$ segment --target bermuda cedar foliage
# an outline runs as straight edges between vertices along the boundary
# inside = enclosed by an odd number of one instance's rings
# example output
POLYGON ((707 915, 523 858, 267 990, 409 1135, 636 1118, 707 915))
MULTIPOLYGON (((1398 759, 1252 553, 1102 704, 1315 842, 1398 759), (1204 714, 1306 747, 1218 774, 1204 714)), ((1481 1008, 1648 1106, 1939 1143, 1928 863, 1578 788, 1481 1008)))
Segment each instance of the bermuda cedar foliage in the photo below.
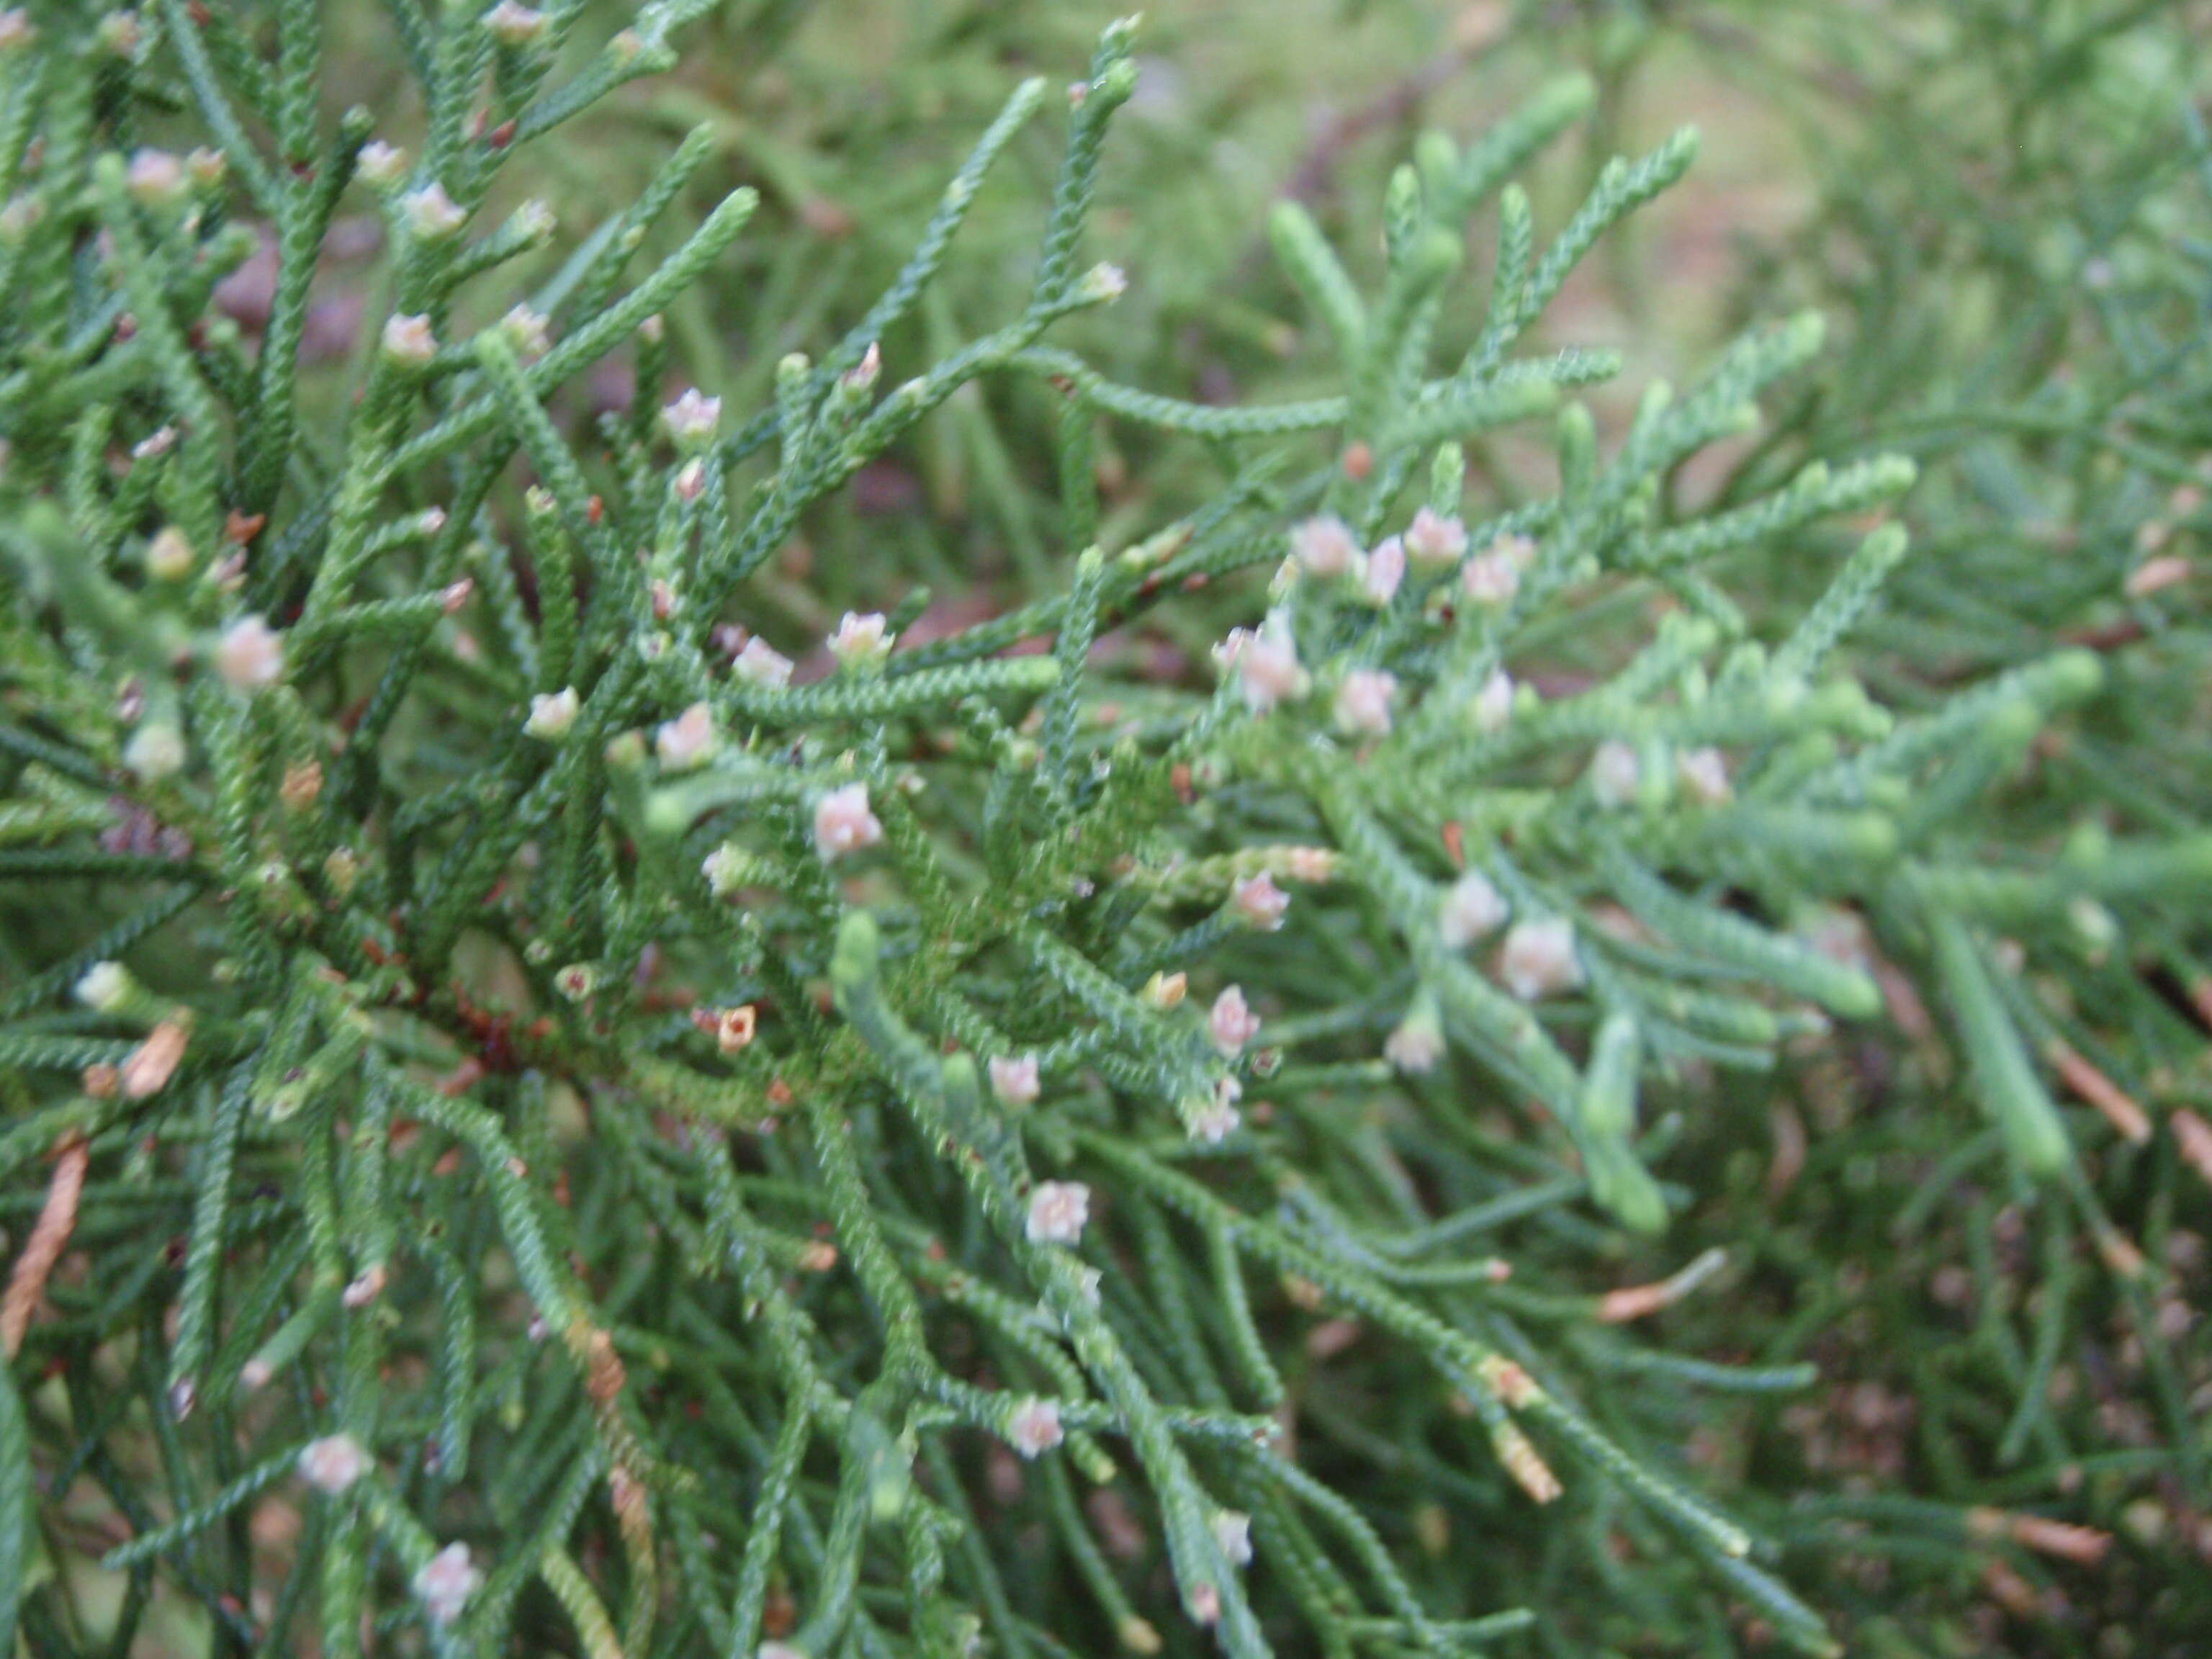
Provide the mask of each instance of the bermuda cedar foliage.
MULTIPOLYGON (((2200 833, 2212 802, 2212 751, 2203 737, 2212 663, 2205 490, 2212 483, 2212 331, 2205 307, 2212 194, 2201 8, 1892 1, 1868 9, 1713 3, 1616 46, 1608 82, 1630 102, 1694 61, 1766 98, 1801 131, 1814 194, 1801 228, 1755 258, 1742 299, 1749 313, 1810 300, 1838 322, 1838 347, 1792 384, 1765 434, 1719 487, 1721 506, 1753 498, 1813 459, 1839 465, 1881 449, 1911 454, 1921 477, 1899 508, 1917 550, 1850 646, 1854 664, 1899 708, 1933 708, 1959 685, 2074 646, 2097 653, 2101 687, 1992 793, 1974 830, 1982 848, 2027 871, 2063 854, 2070 836, 2200 833)), ((1874 1604, 1904 1626, 1971 1610, 1942 1539, 1957 1536, 1959 1510, 1901 1498, 1897 1486, 1951 1505, 2063 1501, 2067 1515, 2110 1529, 2096 1571, 2027 1567, 2049 1598, 2033 1613, 2013 1603, 2009 1639, 2063 1647, 2086 1625, 2136 1654, 2191 1651, 2212 1614, 2202 1568, 2212 1534, 2163 1521, 2204 1505, 2203 1407, 2212 1356, 2200 1318, 2212 1083, 2212 933, 2202 902, 2119 908, 2081 902, 2005 922, 1990 977, 2051 1088, 2072 1101, 2084 1182, 2027 1195, 2007 1179, 1998 1134, 1959 1139, 1941 1110, 1942 1050, 1954 1038, 1891 1046, 1848 1087, 1832 1064, 1808 1068, 1819 1133, 1781 1225, 1737 1254, 1745 1270, 1778 1270, 1808 1290, 1874 1274, 1849 1317, 1796 1325, 1831 1368, 1911 1403, 1911 1463, 1876 1492, 1839 1491, 1795 1505, 1786 1533, 1855 1538, 1892 1573, 1874 1604), (1852 1168, 1894 1171, 1887 1194, 1845 1194, 1852 1168)), ((1807 587, 1810 550, 1777 546, 1747 577, 1754 609, 1790 605, 1807 587)), ((1910 918, 1894 918, 1884 943, 1909 950, 1910 918)))
MULTIPOLYGON (((1873 115, 1848 166, 1824 178, 1820 208, 1764 282, 1763 304, 1784 285, 1853 320, 1854 349, 1836 354, 1778 419, 1770 447, 1735 477, 1733 488, 1755 495, 1764 476, 1820 456, 1838 465, 1869 444, 1911 452, 1923 465, 1911 512, 1921 550, 1864 641, 1891 695, 1917 702, 1959 678, 2005 671, 2067 644, 2096 649, 2108 670, 2100 696, 2027 787, 2008 792, 2007 837, 2028 847, 2081 820, 2185 830, 2212 800, 2212 755, 2178 728, 2199 716, 2212 660, 2201 554, 2212 434, 2212 337, 2203 307, 2212 221, 2212 144, 2191 100, 2203 77, 2203 45, 2185 28, 2128 7, 2079 15, 2060 6, 2014 7, 1893 8, 1942 70, 1931 76, 1869 40, 1848 57, 1856 73, 1841 95, 1873 115), (1931 147, 1940 128, 1962 149, 1956 168, 1912 170, 1901 156, 1931 147)), ((2112 1053, 2133 1085, 2168 1066, 2186 1071, 2197 1031, 2173 1016, 2172 991, 2212 984, 2211 939, 2187 908, 2131 920, 2085 905, 2022 937, 2030 963, 2064 985, 2052 1006, 2071 1045, 2112 1053)))
POLYGON ((323 12, 301 0, 253 15, 174 0, 134 15, 6 13, 5 703, 1 1058, 12 1251, 0 1418, 0 1640, 70 1654, 184 1627, 211 1651, 710 1653, 1467 1652, 1659 1621, 1723 1640, 1732 1616, 1805 1653, 1838 1650, 1759 1529, 1722 1511, 1681 1454, 1697 1413, 1809 1376, 1670 1356, 1616 1329, 1713 1271, 1601 1296, 1624 1235, 1659 1235, 1698 1189, 1663 1159, 1695 1079, 1881 1011, 1856 917, 1874 914, 1948 995, 1993 1127, 2019 1181, 2079 1185, 2074 1148, 1991 966, 1992 933, 2094 902, 2129 915, 2212 875, 2202 838, 2087 836, 2037 872, 1989 859, 1988 787, 2101 673, 2083 650, 2036 654, 1900 714, 1828 661, 1906 551, 1888 527, 1848 545, 1801 615, 1755 625, 1705 571, 1727 556, 1881 507, 1913 477, 1893 459, 1814 465, 1713 514, 1669 512, 1662 483, 1819 351, 1813 318, 1757 329, 1603 444, 1573 391, 1615 372, 1607 353, 1530 354, 1522 341, 1591 246, 1690 164, 1687 135, 1603 171, 1584 206, 1540 237, 1513 173, 1588 106, 1573 81, 1468 143, 1431 134, 1388 184, 1382 275, 1363 286, 1302 210, 1279 210, 1271 239, 1340 363, 1335 396, 1245 408, 1190 404, 1105 379, 1052 333, 1126 284, 1082 250, 1109 123, 1134 86, 1128 24, 1108 29, 1083 80, 1014 88, 890 287, 743 411, 690 391, 659 318, 745 235, 751 192, 724 199, 653 264, 634 258, 705 155, 695 137, 625 214, 549 258, 550 215, 488 210, 501 169, 605 94, 671 64, 698 3, 649 4, 607 40, 572 40, 575 7, 387 7, 423 116, 404 134, 321 117, 323 12), (1041 382, 1058 400, 1059 554, 1050 589, 989 620, 926 629, 918 594, 851 615, 801 668, 754 627, 775 557, 856 475, 974 382, 1041 382), (994 159, 1049 118, 1065 143, 1020 310, 929 362, 886 360, 925 295, 960 278, 954 237, 994 159), (306 303, 335 215, 363 202, 384 216, 389 268, 342 386, 298 369, 306 303), (1188 517, 1106 535, 1093 446, 1122 427, 1202 447, 1219 487, 1188 517), (1246 610, 1205 668, 1108 678, 1092 665, 1101 634, 1170 617, 1208 582, 1246 610), (1468 493, 1462 441, 1512 422, 1550 432, 1558 488, 1505 508, 1468 493), (279 274, 258 340, 210 305, 268 222, 279 274), (627 405, 588 420, 571 388, 611 355, 636 368, 627 405), (1625 1595, 1618 1546, 1655 1571, 1625 1595))

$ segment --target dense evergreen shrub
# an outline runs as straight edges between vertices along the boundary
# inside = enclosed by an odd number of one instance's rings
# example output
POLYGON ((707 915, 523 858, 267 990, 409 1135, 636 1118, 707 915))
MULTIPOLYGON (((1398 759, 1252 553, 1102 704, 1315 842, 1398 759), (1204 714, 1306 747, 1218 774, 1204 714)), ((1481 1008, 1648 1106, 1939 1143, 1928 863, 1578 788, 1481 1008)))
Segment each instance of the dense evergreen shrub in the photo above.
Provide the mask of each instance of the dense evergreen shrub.
POLYGON ((1915 477, 1893 456, 1809 454, 1692 512, 1668 488, 1686 461, 1747 435, 1820 356, 1817 316, 1754 326, 1684 391, 1655 386, 1607 444, 1575 393, 1618 373, 1607 351, 1534 352, 1526 338, 1590 248, 1690 165, 1688 136, 1604 168, 1583 206, 1542 234, 1516 176, 1591 102, 1574 79, 1468 140, 1427 134, 1387 185, 1376 279, 1291 204, 1266 228, 1335 385, 1304 400, 1200 404, 1114 380, 1064 341, 1105 339, 1129 279, 1085 252, 1109 125, 1137 85, 1128 24, 1108 28, 1081 80, 1016 85, 881 294, 764 351, 726 403, 690 388, 705 341, 663 320, 738 258, 757 203, 745 190, 676 225, 713 135, 680 142, 633 204, 596 228, 508 198, 507 172, 611 92, 672 65, 702 0, 647 5, 611 36, 574 6, 393 3, 377 12, 421 118, 325 116, 325 25, 362 30, 365 8, 168 3, 131 15, 38 6, 4 15, 0 678, 0 1158, 11 1245, 0 1406, 0 1639, 35 1651, 754 1653, 1468 1652, 1524 1642, 1838 1644, 1780 1571, 1775 1490, 1709 1453, 1746 1401, 1812 1388, 1810 1367, 1742 1362, 1754 1332, 1684 1354, 1631 1333, 1722 1267, 1676 1245, 1671 1277, 1626 1283, 1709 1183, 1676 1147, 1716 1111, 1711 1081, 1879 1018, 1890 973, 1948 1016, 2008 1182, 2065 1195, 2117 1240, 2033 1054, 2047 1034, 2007 968, 2006 938, 2143 926, 2212 878, 2212 848, 2187 811, 2100 823, 2063 790, 2029 821, 1998 787, 2055 720, 2107 681, 2094 643, 2035 639, 1912 686, 1834 653, 1909 554, 1880 513, 1915 477), (1007 384, 1042 410, 1055 505, 1011 609, 807 564, 808 539, 870 468, 1007 384), (1060 159, 1009 306, 971 319, 956 239, 986 174, 1052 107, 1060 159), (361 210, 383 227, 347 351, 302 353, 337 235, 361 210), (1556 465, 1508 502, 1471 486, 1463 444, 1513 424, 1544 434, 1556 465), (1814 547, 1818 592, 1746 611, 1728 579, 1760 551, 1814 547), (1174 468, 1187 512, 1116 511, 1121 456, 1174 468), (276 251, 264 308, 234 303, 264 223, 276 251), (852 611, 802 637, 809 586, 852 611))
MULTIPOLYGON (((1730 84, 1801 135, 1809 208, 1790 234, 1753 245, 1739 301, 1750 312, 1812 302, 1837 323, 1837 346, 1796 382, 1765 434, 1717 486, 1719 504, 1754 495, 1809 460, 1907 453, 1920 477, 1899 508, 1917 549, 1850 648, 1884 699, 1924 708, 1966 680, 2075 646, 2099 654, 2101 688, 1998 782, 1976 832, 2024 866, 2063 858, 2070 836, 2200 832, 2212 803, 2212 751, 2203 738, 2212 646, 2203 550, 2212 435, 2212 187, 2201 8, 2056 3, 1747 7, 1717 0, 1613 21, 1597 52, 1617 120, 1692 73, 1730 84)), ((1808 1488, 1788 1530, 1807 1561, 1840 1546, 1834 1589, 1868 1638, 1929 1625, 2034 1651, 2189 1652, 2207 1625, 2203 1410, 2212 1359, 2202 1324, 2211 1096, 2212 939, 2201 902, 2119 913, 2086 904, 2003 927, 1996 983, 2051 1089, 2069 1103, 2085 1183, 2037 1193, 2008 1180, 1996 1134, 1960 1142, 1946 1006, 1900 1002, 1896 1035, 1845 1066, 1810 1055, 1786 1104, 1747 1092, 1737 1123, 1812 1126, 1806 1156, 1742 1169, 1711 1215, 1777 1310, 1808 1294, 1826 1307, 1765 1355, 1817 1358, 1836 1390, 1828 1404, 1794 1407, 1763 1451, 1808 1488), (1973 1508, 2026 1501, 2053 1507, 2100 1530, 2003 1564, 1953 1551, 1973 1508), (1855 1391, 1885 1427, 1853 1426, 1855 1391), (1779 1204, 1770 1176, 1786 1165, 1797 1175, 1779 1204)), ((1753 608, 1797 604, 1815 580, 1806 547, 1750 566, 1753 608)), ((1884 948, 1910 951, 1911 928, 1892 925, 1884 948)))

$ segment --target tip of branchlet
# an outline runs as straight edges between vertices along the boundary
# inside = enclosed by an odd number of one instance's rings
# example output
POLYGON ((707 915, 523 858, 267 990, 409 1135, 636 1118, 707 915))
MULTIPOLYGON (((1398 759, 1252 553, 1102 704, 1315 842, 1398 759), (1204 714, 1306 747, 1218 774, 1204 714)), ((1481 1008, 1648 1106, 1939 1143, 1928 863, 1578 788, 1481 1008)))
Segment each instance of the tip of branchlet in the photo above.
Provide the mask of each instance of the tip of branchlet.
POLYGON ((1157 1628, 1140 1616, 1132 1614, 1119 1622, 1116 1626, 1117 1639, 1123 1647, 1146 1659, 1150 1659, 1162 1650, 1163 1640, 1157 1628))
POLYGON ((880 929, 872 915, 865 910, 857 909, 848 912, 839 924, 831 964, 832 980, 841 985, 858 985, 873 978, 880 950, 880 929))

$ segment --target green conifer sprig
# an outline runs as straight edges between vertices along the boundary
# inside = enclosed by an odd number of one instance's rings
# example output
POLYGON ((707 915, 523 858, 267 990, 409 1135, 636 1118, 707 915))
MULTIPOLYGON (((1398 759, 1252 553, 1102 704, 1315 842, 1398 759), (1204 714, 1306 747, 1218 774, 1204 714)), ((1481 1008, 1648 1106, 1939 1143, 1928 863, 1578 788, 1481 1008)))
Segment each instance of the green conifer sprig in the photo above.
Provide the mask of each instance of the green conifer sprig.
MULTIPOLYGON (((1898 461, 1806 470, 1709 518, 1677 519, 1666 480, 1814 356, 1817 319, 1752 331, 1682 397, 1658 389, 1607 440, 1569 392, 1619 371, 1601 352, 1509 357, 1596 239, 1681 174, 1691 140, 1612 167, 1539 256, 1528 199, 1509 186, 1480 343, 1455 365, 1431 362, 1440 318, 1468 307, 1463 220, 1589 101, 1568 82, 1469 149, 1431 134, 1386 191, 1384 270, 1371 295, 1297 210, 1277 213, 1273 245, 1339 353, 1337 396, 1235 410, 1121 387, 1049 337, 1128 280, 1081 257, 1113 114, 1135 87, 1132 24, 1109 27, 1071 106, 1031 283, 1019 313, 926 357, 900 325, 954 270, 954 239, 984 173, 1047 102, 1024 83, 957 174, 908 264, 855 325, 775 362, 758 410, 658 384, 678 352, 658 319, 744 235, 757 198, 733 191, 649 270, 632 258, 704 157, 687 139, 634 209, 529 287, 549 231, 533 215, 482 223, 508 161, 619 86, 668 66, 696 3, 661 3, 565 60, 585 8, 392 8, 425 114, 411 156, 321 111, 323 9, 284 0, 272 37, 166 2, 128 48, 58 6, 14 50, 0 162, 18 182, 6 270, 4 808, 0 893, 24 930, 0 1025, 1 1168, 30 1195, 45 1158, 90 1273, 48 1284, 0 1392, 0 1503, 84 1473, 131 1534, 104 1556, 137 1587, 105 1641, 118 1650, 172 1597, 243 1648, 425 1650, 808 1655, 1060 1652, 1104 1624, 1132 1650, 1469 1654, 1526 1624, 1578 1629, 1575 1590, 1608 1571, 1602 1516, 1701 1575, 1669 1595, 1741 1598, 1800 1652, 1838 1650, 1751 1528, 1720 1512, 1624 1390, 1790 1387, 1798 1371, 1720 1372, 1611 1334, 1589 1275, 1613 1224, 1653 1234, 1686 1202, 1644 1100, 1702 1061, 1762 1066, 1786 1037, 1880 1012, 1873 977, 1808 936, 1804 916, 1861 909, 1920 930, 2017 1165, 2063 1182, 2071 1158, 1976 924, 2080 898, 2149 909, 2204 873, 2197 842, 2089 848, 2064 878, 2018 876, 1982 848, 1990 783, 2094 677, 2062 653, 1904 714, 1825 659, 1904 554, 1878 531, 1778 641, 1756 638, 1717 562, 1906 489, 1898 461), (1060 591, 908 647, 890 592, 794 664, 769 565, 854 478, 973 386, 1040 381, 1060 395, 1060 591), (389 303, 346 370, 320 377, 295 360, 317 257, 347 192, 373 194, 390 232, 389 303), (1091 445, 1116 423, 1209 442, 1226 463, 1216 499, 1171 524, 1103 515, 1091 445), (1250 610, 1206 672, 1127 676, 1100 662, 1108 629, 1175 624, 1187 586, 1217 582, 1250 610), (1468 500, 1463 438, 1550 417, 1561 489, 1513 507, 1468 500), (278 296, 256 343, 208 310, 245 205, 276 227, 278 296), (246 1511, 296 1473, 302 1527, 265 1616, 246 1511), (578 378, 617 351, 640 371, 636 395, 596 425, 574 416, 578 378), (1421 1547, 1412 1511, 1499 1547, 1494 1575, 1421 1547), (204 159, 137 143, 159 109, 191 110, 204 159), (1580 629, 1569 695, 1538 692, 1549 631, 1580 629), (1396 1402, 1379 1431, 1346 1416, 1346 1387, 1396 1402)), ((67 1577, 0 1603, 0 1651, 83 1623, 67 1577)))

